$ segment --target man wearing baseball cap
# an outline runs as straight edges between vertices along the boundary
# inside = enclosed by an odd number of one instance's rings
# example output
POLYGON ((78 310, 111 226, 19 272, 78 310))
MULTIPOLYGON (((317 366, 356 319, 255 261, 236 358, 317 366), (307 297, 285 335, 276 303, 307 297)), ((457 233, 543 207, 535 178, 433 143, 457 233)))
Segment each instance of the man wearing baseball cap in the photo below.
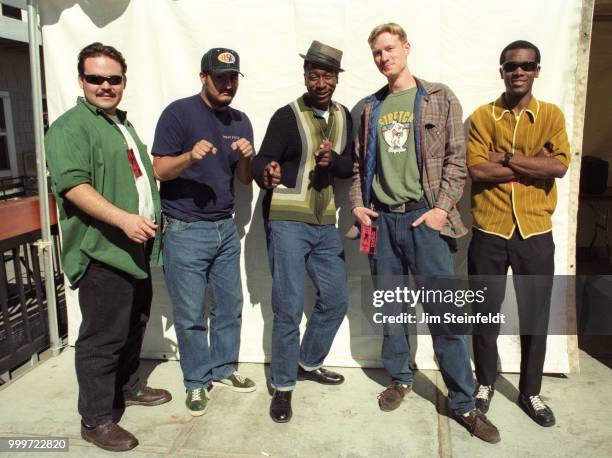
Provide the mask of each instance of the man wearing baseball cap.
POLYGON ((255 391, 255 382, 240 375, 235 369, 240 343, 241 315, 243 304, 240 270, 240 241, 233 218, 234 208, 233 179, 234 173, 245 186, 251 183, 250 167, 253 150, 253 133, 251 124, 246 114, 230 107, 239 85, 240 61, 236 51, 225 48, 213 48, 203 55, 199 77, 203 87, 200 93, 171 103, 162 113, 156 128, 153 148, 155 176, 161 181, 161 200, 165 226, 163 240, 164 272, 173 310, 182 371, 187 394, 186 405, 193 417, 205 414, 212 386, 225 387, 238 392, 255 391), (203 315, 206 289, 212 298, 209 332, 203 315))
POLYGON ((276 422, 288 422, 292 417, 291 394, 299 378, 330 385, 343 384, 344 376, 321 367, 348 308, 347 276, 342 243, 336 227, 336 209, 334 199, 334 178, 349 178, 352 172, 352 150, 351 117, 346 107, 332 100, 341 67, 342 51, 314 40, 304 58, 304 80, 307 92, 276 112, 271 119, 259 153, 253 160, 253 175, 259 186, 266 190, 263 207, 270 265, 273 279, 272 290, 272 306, 274 314, 272 334, 271 385, 275 389, 270 408, 270 416, 276 422), (317 299, 300 346, 299 328, 304 308, 304 284, 307 272, 317 290, 317 299))

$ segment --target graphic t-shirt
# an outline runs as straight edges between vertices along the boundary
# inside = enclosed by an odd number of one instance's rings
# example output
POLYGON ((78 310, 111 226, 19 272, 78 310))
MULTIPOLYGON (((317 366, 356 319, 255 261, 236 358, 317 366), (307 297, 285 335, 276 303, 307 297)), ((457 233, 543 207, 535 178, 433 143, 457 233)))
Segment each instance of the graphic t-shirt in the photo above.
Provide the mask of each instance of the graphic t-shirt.
POLYGON ((417 91, 417 86, 410 89, 396 93, 390 93, 383 102, 377 121, 378 143, 378 153, 377 168, 372 187, 374 194, 379 201, 388 205, 393 205, 411 201, 420 201, 423 196, 415 149, 414 124, 414 104, 417 91))

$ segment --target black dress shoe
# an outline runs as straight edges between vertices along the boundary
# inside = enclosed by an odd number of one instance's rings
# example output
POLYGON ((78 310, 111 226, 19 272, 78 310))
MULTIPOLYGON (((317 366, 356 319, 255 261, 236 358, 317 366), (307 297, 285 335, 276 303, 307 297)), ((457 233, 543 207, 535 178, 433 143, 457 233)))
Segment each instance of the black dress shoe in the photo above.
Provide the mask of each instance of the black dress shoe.
POLYGON ((270 416, 275 422, 280 423, 284 423, 290 421, 292 416, 291 399, 292 395, 292 391, 281 391, 275 390, 271 401, 270 410, 270 416))
POLYGON ((539 395, 531 396, 526 396, 520 393, 518 400, 519 405, 529 417, 541 426, 548 427, 555 425, 555 418, 552 411, 541 399, 539 395))
POLYGON ((121 427, 115 422, 110 421, 106 423, 92 428, 81 425, 81 436, 84 440, 93 444, 105 450, 112 451, 125 451, 133 449, 138 445, 138 441, 132 434, 121 427))
POLYGON ((321 368, 311 371, 307 371, 300 366, 298 366, 298 380, 309 380, 317 382, 323 384, 332 385, 336 385, 344 383, 344 377, 340 374, 334 372, 321 367, 321 368))

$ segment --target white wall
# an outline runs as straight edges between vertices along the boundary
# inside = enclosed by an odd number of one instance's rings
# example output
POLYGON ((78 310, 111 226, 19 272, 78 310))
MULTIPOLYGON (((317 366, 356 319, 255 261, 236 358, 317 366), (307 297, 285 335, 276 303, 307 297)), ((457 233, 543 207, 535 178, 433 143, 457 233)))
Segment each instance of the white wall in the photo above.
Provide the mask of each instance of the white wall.
MULTIPOLYGON (((536 97, 558 104, 566 115, 568 132, 572 132, 577 44, 581 10, 581 0, 554 0, 499 2, 468 0, 433 0, 427 3, 413 0, 392 0, 380 3, 363 0, 304 0, 172 1, 118 0, 111 2, 52 0, 41 2, 49 110, 51 121, 73 105, 79 91, 76 81, 76 57, 79 50, 94 40, 113 45, 123 52, 128 62, 128 84, 122 104, 145 142, 150 144, 159 113, 172 100, 199 92, 199 60, 208 47, 228 46, 240 52, 244 77, 233 105, 249 114, 254 126, 256 147, 260 144, 272 112, 304 92, 301 57, 314 38, 344 50, 343 66, 347 71, 341 75, 335 98, 350 107, 385 83, 372 62, 367 40, 370 30, 381 22, 395 21, 405 26, 413 49, 408 62, 414 74, 428 80, 445 82, 455 91, 463 105, 465 118, 479 105, 496 99, 504 88, 498 73, 499 52, 507 43, 520 38, 536 43, 542 51, 542 72, 535 86, 536 97)), ((271 321, 270 278, 267 266, 258 189, 237 185, 236 217, 243 243, 243 286, 245 298, 241 361, 261 361, 268 357, 271 321)), ((356 243, 345 243, 350 274, 351 308, 327 362, 342 365, 379 365, 380 339, 360 335, 360 275, 369 275, 366 258, 358 253, 356 243)), ((147 335, 147 354, 154 357, 173 353, 172 319, 159 275, 156 302, 157 311, 147 335)), ((567 180, 560 180, 559 205, 554 217, 557 273, 568 273, 567 242, 568 204, 570 197, 567 180)), ((557 338, 549 351, 546 370, 562 372, 569 370, 565 338, 557 338)), ((346 195, 347 185, 343 183, 337 193, 340 206, 340 228, 343 232, 352 223, 346 195)), ((430 339, 419 339, 419 357, 422 367, 432 366, 430 339)), ((516 345, 509 344, 502 360, 505 370, 517 370, 516 345)))

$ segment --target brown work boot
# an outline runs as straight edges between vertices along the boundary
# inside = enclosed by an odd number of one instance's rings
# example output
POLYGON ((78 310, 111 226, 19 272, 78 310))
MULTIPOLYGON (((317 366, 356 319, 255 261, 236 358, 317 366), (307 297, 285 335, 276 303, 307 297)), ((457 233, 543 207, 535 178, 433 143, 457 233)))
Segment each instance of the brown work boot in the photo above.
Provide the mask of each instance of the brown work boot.
POLYGON ((90 429, 82 425, 81 428, 81 436, 85 441, 90 442, 103 449, 110 451, 126 451, 135 448, 138 444, 138 440, 132 434, 121 427, 115 422, 110 421, 90 429))
POLYGON ((391 411, 396 409, 401 403, 406 393, 410 392, 412 387, 413 386, 394 381, 383 391, 378 395, 378 401, 380 409, 384 411, 391 411))
POLYGON ((142 406, 157 406, 169 402, 172 398, 171 394, 167 391, 163 389, 155 389, 145 385, 142 385, 136 393, 124 393, 125 406, 139 405, 142 406))
POLYGON ((462 425, 473 435, 484 441, 491 443, 497 443, 501 440, 499 431, 487 418, 485 414, 475 408, 466 415, 456 415, 457 421, 462 425))

